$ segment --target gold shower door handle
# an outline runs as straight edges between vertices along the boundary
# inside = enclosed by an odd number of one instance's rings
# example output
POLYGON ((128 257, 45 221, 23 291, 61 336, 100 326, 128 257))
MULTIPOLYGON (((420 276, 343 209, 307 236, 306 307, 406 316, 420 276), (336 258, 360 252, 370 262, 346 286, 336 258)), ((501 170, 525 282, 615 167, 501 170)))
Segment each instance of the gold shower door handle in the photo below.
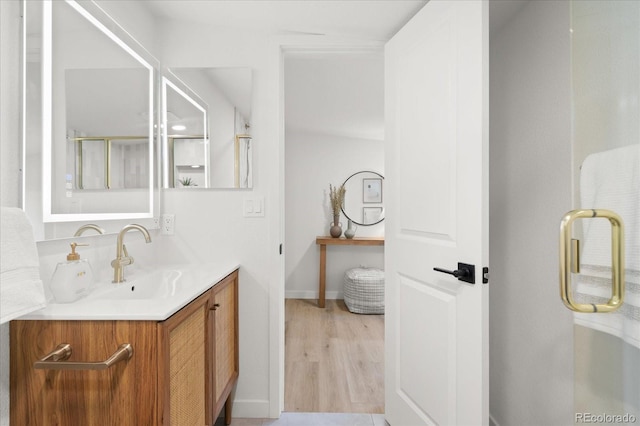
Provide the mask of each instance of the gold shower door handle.
POLYGON ((613 211, 601 209, 589 209, 585 210, 574 210, 567 213, 562 219, 560 229, 560 294, 565 306, 571 310, 583 313, 589 313, 612 312, 620 308, 623 303, 625 290, 624 267, 624 241, 623 222, 621 217, 613 211), (572 238, 572 223, 577 219, 584 219, 587 218, 607 218, 611 225, 611 249, 612 291, 610 299, 604 304, 588 304, 576 303, 573 299, 573 295, 571 283, 571 273, 579 272, 579 241, 572 238))

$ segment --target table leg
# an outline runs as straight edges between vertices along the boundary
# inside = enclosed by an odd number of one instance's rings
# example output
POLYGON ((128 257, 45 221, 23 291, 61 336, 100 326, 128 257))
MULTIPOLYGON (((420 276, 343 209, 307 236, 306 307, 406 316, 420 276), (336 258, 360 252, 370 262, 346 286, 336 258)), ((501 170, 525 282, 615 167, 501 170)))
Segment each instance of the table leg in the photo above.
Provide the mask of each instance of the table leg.
POLYGON ((325 301, 326 279, 326 245, 322 244, 320 246, 320 256, 319 279, 319 295, 318 304, 320 308, 325 308, 325 301))

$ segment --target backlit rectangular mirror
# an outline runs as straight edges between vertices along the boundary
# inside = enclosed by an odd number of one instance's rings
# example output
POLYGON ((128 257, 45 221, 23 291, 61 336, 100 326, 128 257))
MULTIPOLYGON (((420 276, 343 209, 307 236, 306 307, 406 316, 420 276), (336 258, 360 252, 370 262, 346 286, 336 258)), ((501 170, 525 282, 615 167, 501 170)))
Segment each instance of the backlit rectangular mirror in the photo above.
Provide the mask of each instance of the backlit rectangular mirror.
POLYGON ((37 240, 70 237, 76 225, 95 222, 152 219, 158 203, 154 177, 156 172, 156 104, 158 85, 155 73, 159 62, 94 2, 58 1, 45 0, 40 2, 24 2, 24 137, 25 166, 23 204, 34 226, 37 240), (62 228, 59 223, 70 223, 62 228))
POLYGON ((214 188, 251 188, 253 184, 253 164, 251 128, 252 73, 250 68, 170 68, 163 79, 163 188, 199 189, 214 188))
MULTIPOLYGON (((45 54, 43 64, 43 95, 52 94, 45 104, 51 103, 51 118, 43 116, 43 156, 52 158, 50 162, 43 162, 43 174, 52 178, 45 179, 43 215, 44 222, 75 221, 80 213, 86 220, 103 219, 109 214, 113 219, 151 217, 153 202, 153 161, 154 71, 153 66, 76 2, 44 2, 43 18, 44 52, 51 51, 51 57, 45 54), (87 170, 78 161, 82 156, 82 144, 98 144, 96 139, 104 141, 103 165, 95 165, 105 169, 105 185, 86 188, 82 183, 85 179, 82 172, 87 170), (123 183, 118 187, 110 186, 110 179, 123 183), (114 149, 113 140, 120 142, 120 149, 114 149), (137 152, 131 158, 122 152, 137 152)), ((100 156, 93 156, 96 162, 100 156)))

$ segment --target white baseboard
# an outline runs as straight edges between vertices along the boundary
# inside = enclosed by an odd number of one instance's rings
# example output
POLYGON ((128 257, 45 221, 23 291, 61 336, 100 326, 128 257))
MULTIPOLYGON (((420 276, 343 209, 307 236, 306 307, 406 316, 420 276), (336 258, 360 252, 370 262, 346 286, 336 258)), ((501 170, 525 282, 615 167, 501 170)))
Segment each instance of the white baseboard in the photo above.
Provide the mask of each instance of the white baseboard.
MULTIPOLYGON (((318 295, 317 291, 303 290, 290 290, 285 292, 285 299, 317 299, 318 295)), ((328 291, 324 294, 326 299, 343 299, 343 291, 328 291)))
POLYGON ((233 410, 232 414, 234 418, 269 418, 269 400, 235 400, 233 404, 233 410))

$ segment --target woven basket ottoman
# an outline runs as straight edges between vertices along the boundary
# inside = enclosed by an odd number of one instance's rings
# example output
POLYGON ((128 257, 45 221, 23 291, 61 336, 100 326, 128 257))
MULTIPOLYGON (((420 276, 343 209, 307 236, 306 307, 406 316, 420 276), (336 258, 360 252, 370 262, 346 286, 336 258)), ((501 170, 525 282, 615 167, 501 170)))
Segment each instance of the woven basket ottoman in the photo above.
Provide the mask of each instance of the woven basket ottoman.
POLYGON ((374 268, 353 268, 345 272, 344 281, 344 301, 350 312, 362 314, 384 314, 384 271, 374 268))

